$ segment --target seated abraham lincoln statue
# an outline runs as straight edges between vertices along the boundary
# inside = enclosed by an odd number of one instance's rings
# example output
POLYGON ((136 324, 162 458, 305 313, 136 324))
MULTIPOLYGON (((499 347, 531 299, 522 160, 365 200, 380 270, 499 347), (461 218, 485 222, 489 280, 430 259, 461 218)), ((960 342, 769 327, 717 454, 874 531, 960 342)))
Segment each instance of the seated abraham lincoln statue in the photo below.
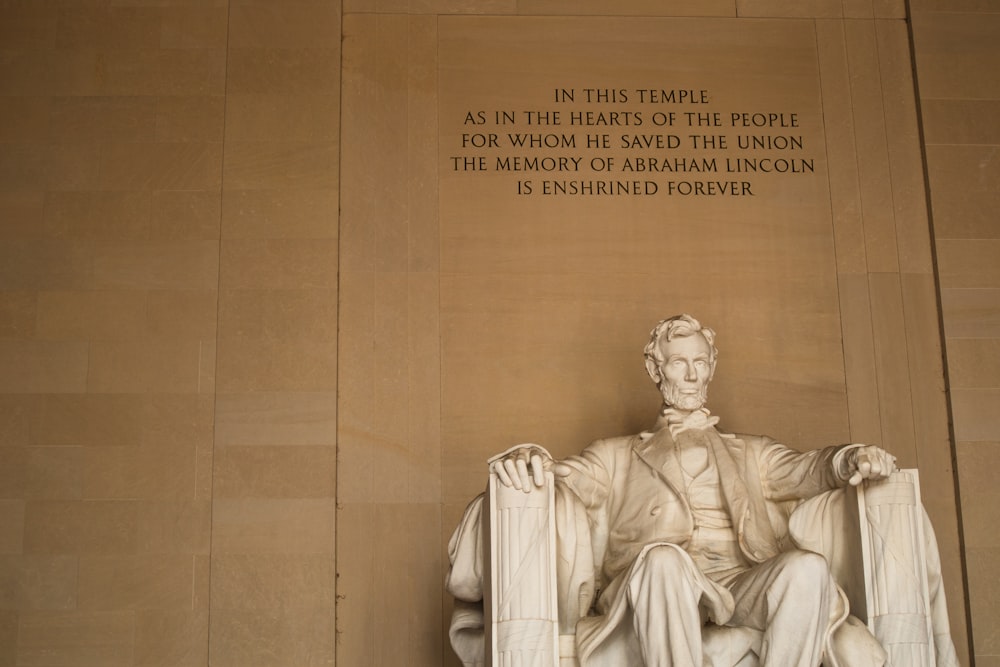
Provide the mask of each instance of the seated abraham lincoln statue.
MULTIPOLYGON (((848 616, 847 601, 823 555, 796 547, 789 538, 788 517, 796 504, 833 489, 889 477, 896 469, 894 457, 875 445, 838 445, 803 454, 762 436, 724 434, 715 428, 719 420, 704 408, 717 357, 713 331, 686 314, 660 321, 645 349, 645 365, 664 401, 654 427, 637 435, 598 440, 578 455, 556 462, 537 445, 520 445, 493 459, 491 468, 504 486, 528 492, 554 478, 559 555, 559 622, 565 634, 575 634, 576 656, 581 667, 639 666, 680 667, 757 664, 767 667, 876 667, 886 664, 886 653, 864 625, 848 616), (755 661, 744 662, 744 650, 732 647, 751 634, 755 661), (720 641, 720 631, 736 629, 720 641), (578 540, 578 531, 594 537, 578 540)), ((450 545, 449 591, 457 598, 452 627, 453 645, 466 665, 480 664, 483 650, 461 640, 463 629, 481 624, 482 575, 481 500, 470 506, 450 545)), ((946 628, 937 651, 940 667, 957 665, 946 628)))

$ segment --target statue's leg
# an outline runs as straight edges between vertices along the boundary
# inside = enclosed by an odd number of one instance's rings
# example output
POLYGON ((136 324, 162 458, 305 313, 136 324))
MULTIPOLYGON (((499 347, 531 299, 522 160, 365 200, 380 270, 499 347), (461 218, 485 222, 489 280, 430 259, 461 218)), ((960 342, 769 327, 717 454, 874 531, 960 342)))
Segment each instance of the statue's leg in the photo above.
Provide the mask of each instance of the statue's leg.
POLYGON ((634 626, 646 667, 698 667, 702 666, 701 619, 699 606, 702 590, 699 586, 695 566, 688 555, 678 548, 670 545, 663 545, 648 549, 642 559, 634 565, 627 586, 628 601, 633 612, 634 626))
POLYGON ((805 551, 788 551, 737 576, 728 586, 736 602, 736 609, 728 625, 753 627, 764 633, 760 658, 761 667, 818 667, 821 663, 827 632, 831 622, 837 617, 837 596, 834 583, 825 559, 817 554, 805 551))

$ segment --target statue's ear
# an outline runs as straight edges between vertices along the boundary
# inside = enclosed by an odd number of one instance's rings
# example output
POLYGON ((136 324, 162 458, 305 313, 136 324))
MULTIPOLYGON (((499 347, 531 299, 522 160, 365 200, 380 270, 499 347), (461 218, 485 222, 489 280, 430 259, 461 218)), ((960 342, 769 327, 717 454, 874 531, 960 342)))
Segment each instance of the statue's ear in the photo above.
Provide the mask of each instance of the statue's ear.
POLYGON ((659 385, 662 379, 662 376, 658 365, 654 358, 646 358, 645 363, 646 369, 648 374, 655 384, 659 385))

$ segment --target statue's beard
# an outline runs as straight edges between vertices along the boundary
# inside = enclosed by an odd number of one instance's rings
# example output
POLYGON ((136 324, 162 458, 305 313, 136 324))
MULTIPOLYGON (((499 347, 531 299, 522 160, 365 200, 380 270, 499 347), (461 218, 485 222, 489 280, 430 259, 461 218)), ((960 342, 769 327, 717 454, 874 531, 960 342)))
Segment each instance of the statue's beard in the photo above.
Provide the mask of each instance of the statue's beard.
POLYGON ((707 401, 707 383, 703 384, 693 393, 682 391, 682 388, 676 385, 670 385, 664 382, 661 386, 661 391, 665 404, 679 410, 692 411, 702 408, 707 401))

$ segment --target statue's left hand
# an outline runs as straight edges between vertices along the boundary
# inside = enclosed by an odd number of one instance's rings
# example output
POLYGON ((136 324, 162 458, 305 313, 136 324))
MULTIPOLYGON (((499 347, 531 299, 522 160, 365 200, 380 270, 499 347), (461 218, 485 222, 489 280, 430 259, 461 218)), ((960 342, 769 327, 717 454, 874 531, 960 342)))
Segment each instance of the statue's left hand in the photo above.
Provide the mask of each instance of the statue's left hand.
POLYGON ((878 446, 866 445, 849 451, 847 459, 850 486, 858 486, 864 479, 886 479, 896 470, 896 458, 878 446))

